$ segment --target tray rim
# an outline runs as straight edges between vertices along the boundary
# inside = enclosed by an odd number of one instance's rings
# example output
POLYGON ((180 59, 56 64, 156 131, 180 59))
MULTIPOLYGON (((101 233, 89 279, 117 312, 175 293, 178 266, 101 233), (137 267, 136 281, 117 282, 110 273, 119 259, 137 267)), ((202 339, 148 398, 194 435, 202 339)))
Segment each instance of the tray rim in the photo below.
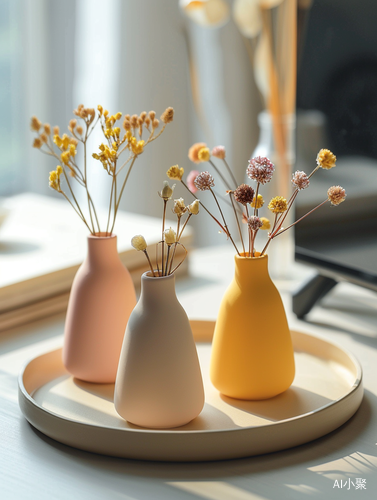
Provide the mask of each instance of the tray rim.
MULTIPOLYGON (((30 416, 30 412, 36 411, 45 415, 45 418, 63 421, 70 425, 93 429, 98 429, 130 435, 175 436, 189 435, 193 436, 241 433, 248 433, 257 429, 269 429, 286 426, 298 420, 304 421, 326 411, 347 399, 355 399, 352 414, 330 430, 319 435, 315 438, 309 439, 299 444, 303 444, 331 432, 347 421, 358 409, 363 398, 363 373, 361 365, 355 356, 338 344, 320 336, 294 330, 290 330, 292 334, 311 338, 334 347, 347 356, 355 369, 355 379, 348 392, 339 398, 316 409, 300 415, 277 421, 273 421, 263 426, 246 426, 241 428, 221 429, 203 429, 183 430, 175 429, 119 428, 106 425, 101 425, 90 423, 86 423, 60 415, 39 405, 23 384, 23 379, 27 367, 39 358, 53 354, 57 355, 62 348, 54 349, 40 354, 30 359, 25 363, 19 374, 18 379, 19 405, 24 416, 30 424, 53 439, 59 440, 43 431, 38 423, 30 416)), ((197 320, 190 320, 193 326, 198 325, 215 325, 215 321, 197 320)), ((211 338, 198 340, 196 344, 207 344, 211 343, 211 338)), ((330 359, 327 357, 311 355, 321 359, 330 359)), ((286 445, 284 448, 278 448, 274 451, 290 448, 286 445)), ((195 460, 215 460, 213 459, 202 459, 195 460)), ((179 461, 193 461, 189 459, 179 461)), ((80 449, 85 449, 80 446, 76 446, 80 449)), ((252 456, 252 454, 239 456, 252 456)), ((160 459, 166 461, 169 459, 160 459)))

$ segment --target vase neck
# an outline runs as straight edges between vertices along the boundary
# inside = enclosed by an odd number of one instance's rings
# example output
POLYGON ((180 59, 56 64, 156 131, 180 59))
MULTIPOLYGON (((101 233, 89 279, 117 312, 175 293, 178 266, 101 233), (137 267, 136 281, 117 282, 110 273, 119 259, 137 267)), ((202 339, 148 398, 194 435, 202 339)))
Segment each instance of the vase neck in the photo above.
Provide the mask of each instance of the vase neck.
POLYGON ((107 266, 112 264, 120 260, 117 250, 117 237, 113 235, 105 237, 89 235, 88 238, 88 252, 87 259, 90 265, 96 265, 107 266))
POLYGON ((235 279, 238 284, 241 288, 256 287, 256 283, 259 281, 263 281, 270 280, 268 269, 268 256, 266 255, 259 257, 252 258, 250 257, 244 257, 236 255, 235 258, 235 279))
POLYGON ((146 301, 151 301, 155 303, 160 302, 173 301, 177 301, 176 293, 175 288, 175 277, 174 275, 159 277, 153 277, 150 272, 147 272, 142 275, 141 280, 141 300, 146 301))

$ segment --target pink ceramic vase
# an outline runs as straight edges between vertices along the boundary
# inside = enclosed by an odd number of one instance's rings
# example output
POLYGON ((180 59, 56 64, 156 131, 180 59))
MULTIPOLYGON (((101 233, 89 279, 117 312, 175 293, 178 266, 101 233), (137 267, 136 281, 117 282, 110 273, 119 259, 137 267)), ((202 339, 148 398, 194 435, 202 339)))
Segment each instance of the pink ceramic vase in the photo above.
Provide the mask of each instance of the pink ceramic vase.
POLYGON ((75 276, 71 290, 66 318, 63 351, 63 362, 66 368, 73 376, 86 381, 96 383, 114 383, 116 376, 123 338, 128 319, 136 303, 136 295, 131 276, 120 260, 117 250, 117 239, 116 235, 102 236, 100 232, 99 236, 88 236, 88 252, 87 257, 75 276))
POLYGON ((152 277, 149 272, 142 275, 140 300, 131 315, 127 326, 116 379, 114 401, 117 412, 129 422, 143 427, 158 428, 169 428, 181 426, 189 422, 199 415, 204 405, 204 390, 198 357, 188 317, 176 297, 174 275, 163 277, 152 277))

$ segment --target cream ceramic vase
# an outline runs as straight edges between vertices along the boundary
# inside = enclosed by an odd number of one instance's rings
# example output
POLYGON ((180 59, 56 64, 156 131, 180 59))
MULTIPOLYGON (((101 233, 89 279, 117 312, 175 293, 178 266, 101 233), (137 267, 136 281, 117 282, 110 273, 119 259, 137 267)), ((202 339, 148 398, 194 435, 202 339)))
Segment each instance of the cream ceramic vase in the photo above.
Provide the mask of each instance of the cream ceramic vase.
POLYGON ((125 330, 129 316, 136 303, 136 295, 131 276, 120 260, 117 250, 117 239, 116 235, 108 236, 90 236, 88 238, 88 253, 86 259, 79 269, 72 284, 65 325, 63 352, 63 362, 66 368, 73 376, 86 381, 96 383, 114 383, 115 379, 125 330))
POLYGON ((258 400, 271 398, 287 390, 292 383, 295 375, 294 353, 290 333, 282 300, 268 273, 268 255, 252 258, 235 255, 235 275, 221 302, 213 339, 210 368, 210 377, 213 384, 223 395, 234 398, 248 400, 258 400))
POLYGON ((176 297, 174 275, 163 277, 152 277, 150 272, 142 274, 140 299, 129 319, 124 340, 116 379, 114 401, 117 412, 126 420, 139 426, 153 428, 170 428, 182 426, 198 416, 204 405, 204 392, 202 378, 197 353, 188 317, 176 297))

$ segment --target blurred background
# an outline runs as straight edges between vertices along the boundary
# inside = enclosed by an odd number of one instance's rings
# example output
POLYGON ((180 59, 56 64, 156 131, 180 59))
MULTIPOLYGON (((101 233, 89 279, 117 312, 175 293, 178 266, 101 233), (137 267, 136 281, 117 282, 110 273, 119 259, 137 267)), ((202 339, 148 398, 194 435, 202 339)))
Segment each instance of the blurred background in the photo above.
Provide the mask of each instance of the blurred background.
MULTIPOLYGON (((330 172, 319 172, 307 193, 298 199, 297 212, 299 216, 315 203, 324 200, 329 185, 341 183, 348 193, 347 202, 336 210, 327 207, 301 225, 295 234, 300 246, 315 247, 320 233, 324 239, 341 229, 348 239, 362 228, 369 239, 375 240, 377 177, 376 161, 377 83, 377 33, 374 27, 377 5, 373 0, 253 0, 216 1, 138 0, 0 0, 0 196, 7 196, 26 191, 58 197, 48 186, 48 172, 57 167, 54 161, 31 147, 33 138, 29 125, 31 115, 64 129, 78 104, 94 108, 100 103, 112 113, 120 111, 131 114, 154 109, 158 117, 168 105, 175 109, 174 122, 156 142, 142 154, 131 176, 121 204, 122 209, 143 214, 160 215, 161 201, 157 195, 168 167, 177 164, 185 169, 185 175, 195 167, 186 156, 193 142, 204 141, 211 148, 219 144, 226 146, 228 160, 241 184, 244 180, 247 161, 258 148, 274 148, 263 135, 263 120, 260 112, 269 108, 266 84, 259 66, 266 60, 259 44, 259 31, 265 26, 254 15, 256 6, 276 11, 283 5, 294 5, 298 29, 298 78, 296 102, 295 58, 282 58, 283 66, 290 76, 290 100, 297 103, 297 122, 294 116, 295 109, 286 111, 293 120, 286 149, 289 167, 311 172, 318 150, 323 147, 331 149, 338 157, 338 167, 330 172), (203 4, 212 5, 203 15, 203 4)), ((98 161, 90 163, 90 185, 97 206, 107 207, 110 185, 98 161)), ((201 220, 194 221, 196 245, 221 244, 226 240, 209 218, 202 214, 201 220)), ((287 32, 275 30, 277 52, 286 50, 287 32)), ((175 194, 191 201, 182 186, 177 186, 175 194)), ((264 132, 271 135, 271 125, 266 124, 264 132)), ((99 141, 94 136, 93 153, 99 141)))
MULTIPOLYGON (((66 0, 0 0, 0 99, 1 103, 0 126, 0 196, 6 196, 25 191, 32 191, 51 196, 59 196, 48 187, 48 172, 56 168, 55 161, 32 148, 33 135, 29 127, 31 115, 36 115, 42 122, 60 126, 61 131, 65 130, 78 104, 96 108, 99 103, 112 113, 119 111, 132 114, 154 109, 158 117, 169 105, 175 109, 174 122, 157 141, 140 156, 122 200, 121 208, 138 213, 160 216, 161 200, 157 194, 170 166, 177 164, 185 168, 185 176, 194 166, 187 157, 189 147, 196 141, 208 141, 210 147, 220 144, 226 145, 229 158, 241 181, 249 158, 258 138, 257 115, 261 108, 248 57, 241 37, 234 23, 229 23, 220 30, 201 27, 186 18, 176 0, 138 0, 66 0), (208 127, 204 131, 194 109, 190 80, 188 42, 200 83, 201 100, 208 127)), ((110 185, 100 164, 91 159, 90 184, 95 202, 105 207, 108 202, 110 185)), ((216 225, 211 223, 195 237, 203 244, 224 242, 224 237, 219 237, 216 225)), ((177 185, 175 194, 188 198, 182 187, 177 185)), ((93 152, 98 150, 98 139, 93 145, 93 152)))

